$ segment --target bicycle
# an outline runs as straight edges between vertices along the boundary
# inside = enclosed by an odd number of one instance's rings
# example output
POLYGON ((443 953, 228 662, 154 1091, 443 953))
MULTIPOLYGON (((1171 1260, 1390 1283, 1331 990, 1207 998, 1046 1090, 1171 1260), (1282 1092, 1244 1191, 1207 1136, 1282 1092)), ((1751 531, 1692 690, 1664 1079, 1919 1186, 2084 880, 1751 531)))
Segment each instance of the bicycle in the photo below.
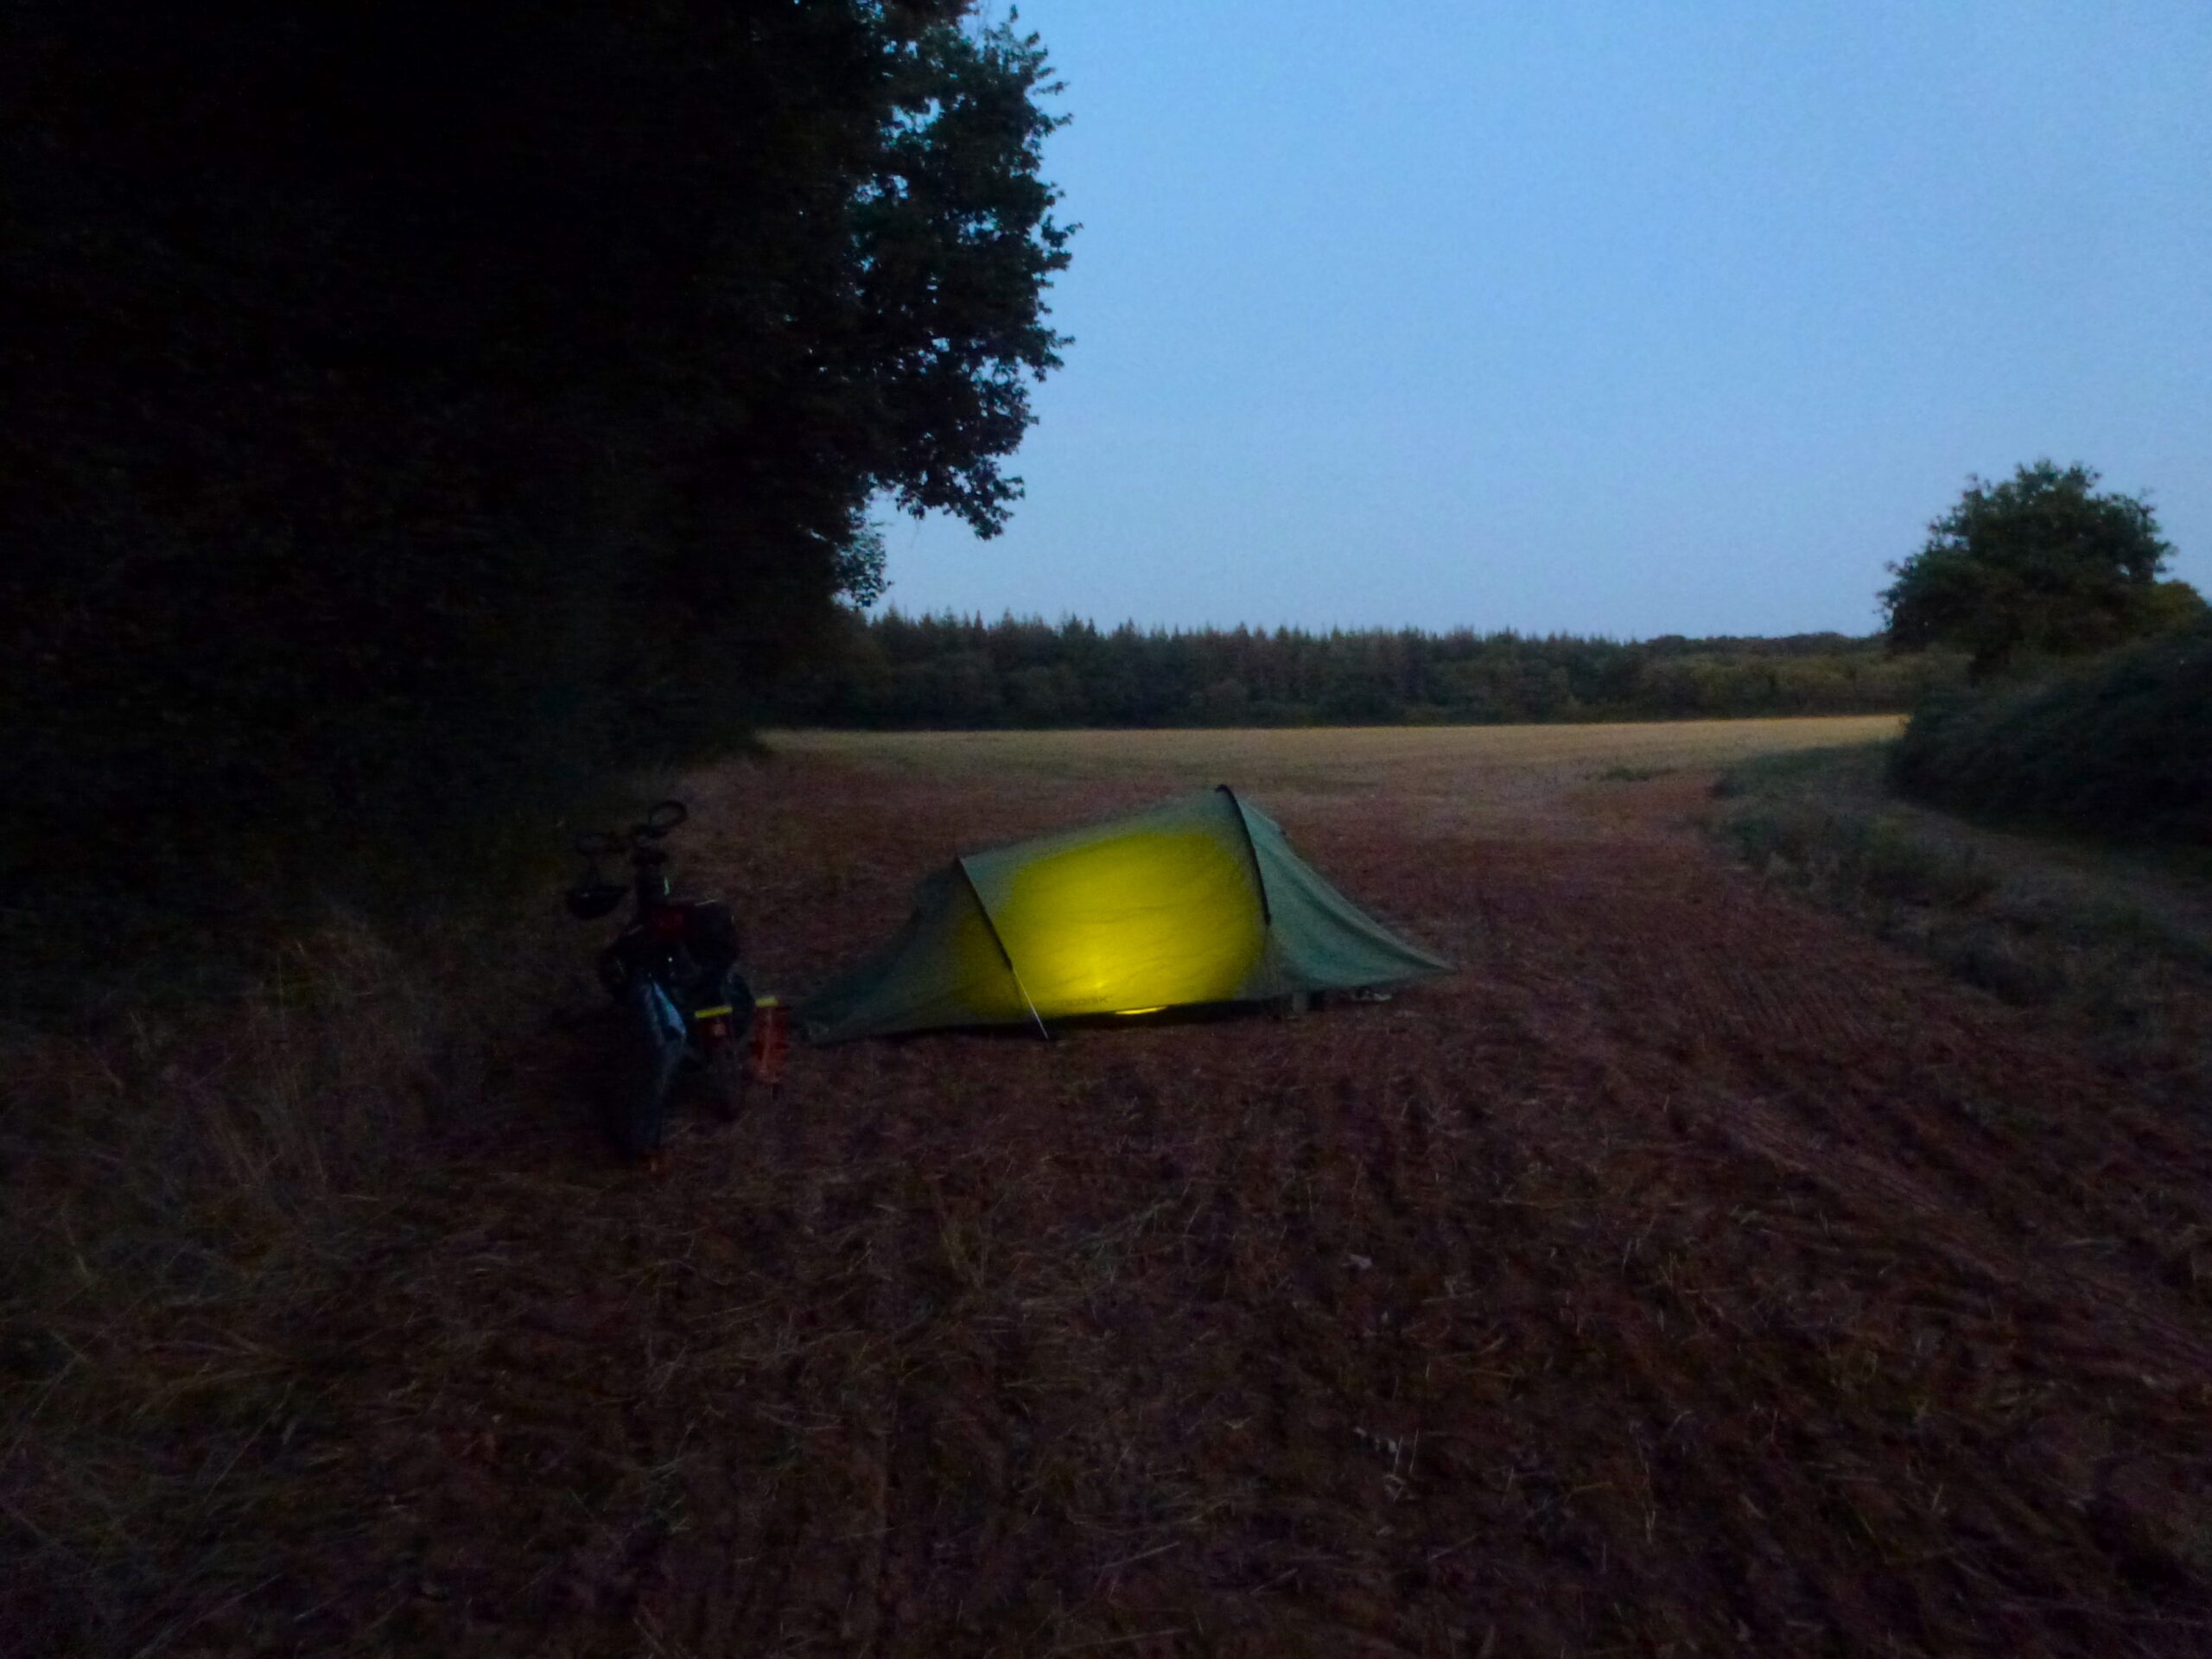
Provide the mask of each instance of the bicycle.
POLYGON ((714 1109, 726 1121, 743 1109, 747 1086, 746 1036, 753 1017, 754 1000, 737 965, 741 940, 730 907, 713 900, 678 900, 672 896, 666 852, 658 844, 690 817, 683 803, 665 799, 627 830, 581 836, 574 845, 588 868, 568 890, 567 908, 580 921, 597 920, 613 912, 628 894, 634 906, 624 930, 597 959, 601 986, 626 1013, 629 1036, 607 1098, 607 1128, 620 1148, 632 1158, 657 1154, 664 1136, 669 1102, 680 1071, 697 1073, 714 1109), (601 868, 602 859, 626 858, 632 871, 629 883, 609 880, 601 868))

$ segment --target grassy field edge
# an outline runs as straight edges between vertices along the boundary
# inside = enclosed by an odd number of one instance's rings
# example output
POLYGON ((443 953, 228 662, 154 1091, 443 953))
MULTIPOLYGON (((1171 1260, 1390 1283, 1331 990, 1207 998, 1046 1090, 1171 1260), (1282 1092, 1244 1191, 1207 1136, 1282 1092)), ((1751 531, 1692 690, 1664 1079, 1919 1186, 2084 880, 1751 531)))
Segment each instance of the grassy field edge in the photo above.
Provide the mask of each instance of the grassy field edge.
POLYGON ((1729 768, 1716 784, 1710 826, 1723 845, 1759 874, 1921 954, 2012 1006, 2044 1009, 2086 1027, 2106 1060, 2164 1084, 2180 1098, 2202 1100, 2212 1081, 2212 1033, 2203 1029, 2202 1001, 2212 990, 2212 885, 2197 861, 2073 836, 2020 833, 1902 799, 1891 786, 1893 743, 1826 747, 1751 759, 1729 768))

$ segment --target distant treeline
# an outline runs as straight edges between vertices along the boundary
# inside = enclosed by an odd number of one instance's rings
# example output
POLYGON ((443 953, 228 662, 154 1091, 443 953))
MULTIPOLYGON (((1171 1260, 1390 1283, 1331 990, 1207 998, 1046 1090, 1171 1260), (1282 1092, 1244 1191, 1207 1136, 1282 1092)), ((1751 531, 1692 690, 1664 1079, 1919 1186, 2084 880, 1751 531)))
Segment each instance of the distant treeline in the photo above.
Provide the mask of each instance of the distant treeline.
POLYGON ((765 713, 772 724, 873 728, 1119 727, 1506 722, 1904 712, 1932 688, 1960 678, 1961 661, 1943 655, 1891 656, 1878 639, 1821 632, 1770 639, 1662 637, 1644 641, 1463 631, 1143 630, 1130 623, 1103 631, 1087 620, 905 615, 894 609, 875 618, 849 617, 841 646, 779 692, 765 713))

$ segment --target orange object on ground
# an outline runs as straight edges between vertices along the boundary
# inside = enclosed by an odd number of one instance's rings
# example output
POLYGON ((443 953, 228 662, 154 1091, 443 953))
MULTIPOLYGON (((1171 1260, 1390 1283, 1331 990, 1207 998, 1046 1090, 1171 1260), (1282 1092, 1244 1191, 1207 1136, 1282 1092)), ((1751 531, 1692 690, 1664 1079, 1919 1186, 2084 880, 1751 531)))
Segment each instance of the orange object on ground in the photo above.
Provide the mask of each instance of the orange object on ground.
POLYGON ((750 1061, 754 1079, 772 1087, 780 1085, 789 1045, 788 1012, 776 997, 761 997, 755 1006, 750 1036, 750 1061))

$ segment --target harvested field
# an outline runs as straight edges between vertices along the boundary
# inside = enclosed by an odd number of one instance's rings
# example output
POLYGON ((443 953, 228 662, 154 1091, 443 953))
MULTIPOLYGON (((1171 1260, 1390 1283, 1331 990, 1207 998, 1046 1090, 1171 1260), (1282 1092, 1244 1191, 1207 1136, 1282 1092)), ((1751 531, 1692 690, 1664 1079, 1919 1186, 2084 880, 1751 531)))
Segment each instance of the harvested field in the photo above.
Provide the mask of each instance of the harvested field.
POLYGON ((1220 779, 1246 790, 1354 899, 1460 967, 1379 1006, 1034 1038, 940 1035, 796 1055, 787 1090, 732 1128, 685 1116, 661 1181, 611 1166, 583 1117, 588 1027, 540 1045, 508 1084, 520 1123, 481 1124, 359 1225, 372 1244, 263 1342, 221 1358, 282 1411, 211 1411, 206 1457, 232 1484, 196 1524, 226 1529, 232 1578, 149 1592, 130 1644, 156 1651, 747 1654, 2202 1654, 2212 1631, 2212 1125, 2130 1092, 2079 1043, 1726 865, 1693 830, 1716 766, 1750 753, 1887 734, 1890 721, 1590 728, 788 738, 776 763, 696 779, 690 872, 740 899, 765 989, 803 990, 897 925, 912 880, 945 855, 1220 779))

